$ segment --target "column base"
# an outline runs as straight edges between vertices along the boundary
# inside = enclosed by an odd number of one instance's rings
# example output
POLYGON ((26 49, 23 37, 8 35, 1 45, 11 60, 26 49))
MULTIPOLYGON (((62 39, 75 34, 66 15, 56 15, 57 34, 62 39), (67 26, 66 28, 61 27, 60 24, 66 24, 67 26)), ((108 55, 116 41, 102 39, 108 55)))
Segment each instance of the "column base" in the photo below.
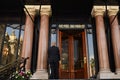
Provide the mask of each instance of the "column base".
POLYGON ((120 79, 120 73, 113 73, 110 71, 102 71, 98 73, 97 78, 98 79, 120 79))
POLYGON ((116 69, 116 74, 120 74, 120 69, 116 69))
POLYGON ((26 69, 26 72, 32 71, 30 69, 26 69))
POLYGON ((38 70, 40 71, 36 71, 33 75, 30 80, 37 79, 48 79, 48 72, 45 70, 38 70))

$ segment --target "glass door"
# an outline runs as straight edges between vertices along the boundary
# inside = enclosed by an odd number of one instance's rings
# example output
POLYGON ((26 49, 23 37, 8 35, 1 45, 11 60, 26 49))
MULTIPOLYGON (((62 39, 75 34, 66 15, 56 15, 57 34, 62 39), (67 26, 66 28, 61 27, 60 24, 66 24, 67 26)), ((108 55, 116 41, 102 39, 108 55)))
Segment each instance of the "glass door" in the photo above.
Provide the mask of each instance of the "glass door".
POLYGON ((83 35, 84 37, 83 31, 76 34, 75 33, 71 34, 69 32, 65 31, 59 31, 59 45, 60 49, 61 61, 59 72, 60 78, 63 79, 78 79, 85 78, 85 73, 83 73, 87 71, 85 71, 87 66, 84 64, 86 64, 86 60, 85 57, 87 57, 83 54, 86 54, 84 50, 85 50, 84 42, 85 42, 83 38, 84 38, 83 35))

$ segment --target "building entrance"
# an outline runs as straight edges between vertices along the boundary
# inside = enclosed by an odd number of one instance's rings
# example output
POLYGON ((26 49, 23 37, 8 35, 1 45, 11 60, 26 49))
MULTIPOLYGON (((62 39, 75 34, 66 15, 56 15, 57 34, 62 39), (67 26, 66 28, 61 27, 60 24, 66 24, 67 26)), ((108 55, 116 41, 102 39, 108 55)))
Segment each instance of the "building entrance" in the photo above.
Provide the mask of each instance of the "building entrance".
POLYGON ((60 30, 59 33, 59 43, 60 51, 61 59, 61 63, 59 69, 59 75, 61 79, 74 79, 87 78, 87 62, 86 53, 85 49, 86 51, 85 40, 85 34, 84 30, 60 30))

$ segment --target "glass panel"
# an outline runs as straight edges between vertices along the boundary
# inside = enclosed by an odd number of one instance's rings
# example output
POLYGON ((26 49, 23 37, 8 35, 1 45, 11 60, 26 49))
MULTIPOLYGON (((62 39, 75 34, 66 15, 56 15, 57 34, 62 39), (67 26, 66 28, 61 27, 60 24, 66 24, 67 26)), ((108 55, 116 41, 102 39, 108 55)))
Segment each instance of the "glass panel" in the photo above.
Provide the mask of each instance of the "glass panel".
POLYGON ((61 61, 62 65, 62 69, 64 70, 68 70, 69 65, 68 64, 68 37, 67 36, 63 36, 62 39, 62 63, 61 61))
POLYGON ((1 60, 2 64, 3 65, 4 65, 8 63, 12 62, 16 60, 16 57, 17 53, 19 57, 20 56, 22 47, 23 39, 23 33, 25 32, 21 31, 21 36, 19 39, 19 30, 17 27, 15 30, 13 26, 8 26, 10 25, 6 26, 6 30, 4 42, 2 52, 2 62, 1 60), (20 42, 18 47, 18 42, 20 38, 20 42))
POLYGON ((74 37, 74 66, 75 70, 77 70, 84 67, 83 55, 82 46, 82 37, 80 37, 79 35, 76 37, 74 37))
POLYGON ((15 61, 15 57, 16 59, 15 55, 16 56, 15 54, 17 43, 16 39, 17 41, 16 37, 15 32, 14 30, 13 32, 12 29, 8 27, 6 31, 4 44, 3 51, 2 59, 2 63, 3 65, 9 63, 9 60, 11 62, 15 61), (10 31, 10 33, 12 30, 12 33, 11 32, 10 34, 9 36, 8 31, 10 31), (9 58, 9 56, 10 56, 10 57, 9 58), (10 29, 11 29, 11 30, 10 30, 10 29))
POLYGON ((90 77, 91 77, 95 75, 95 66, 94 55, 94 51, 93 42, 93 38, 92 29, 87 29, 87 34, 88 48, 89 59, 89 63, 90 77))
POLYGON ((22 47, 23 41, 24 31, 22 29, 21 33, 19 46, 18 51, 18 57, 21 57, 22 47))
POLYGON ((51 43, 54 42, 58 41, 57 40, 56 29, 51 29, 51 43))

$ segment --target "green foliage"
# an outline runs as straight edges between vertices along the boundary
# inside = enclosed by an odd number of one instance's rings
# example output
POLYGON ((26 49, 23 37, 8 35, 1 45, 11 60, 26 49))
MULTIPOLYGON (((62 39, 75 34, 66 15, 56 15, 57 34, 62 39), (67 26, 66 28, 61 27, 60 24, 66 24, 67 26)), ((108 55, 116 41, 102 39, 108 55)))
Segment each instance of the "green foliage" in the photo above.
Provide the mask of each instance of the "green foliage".
POLYGON ((95 60, 92 58, 91 57, 90 63, 92 68, 95 67, 95 60))
POLYGON ((30 71, 24 72, 26 71, 19 71, 21 72, 15 71, 17 72, 13 73, 12 77, 14 77, 11 79, 16 80, 29 80, 32 75, 30 71))

